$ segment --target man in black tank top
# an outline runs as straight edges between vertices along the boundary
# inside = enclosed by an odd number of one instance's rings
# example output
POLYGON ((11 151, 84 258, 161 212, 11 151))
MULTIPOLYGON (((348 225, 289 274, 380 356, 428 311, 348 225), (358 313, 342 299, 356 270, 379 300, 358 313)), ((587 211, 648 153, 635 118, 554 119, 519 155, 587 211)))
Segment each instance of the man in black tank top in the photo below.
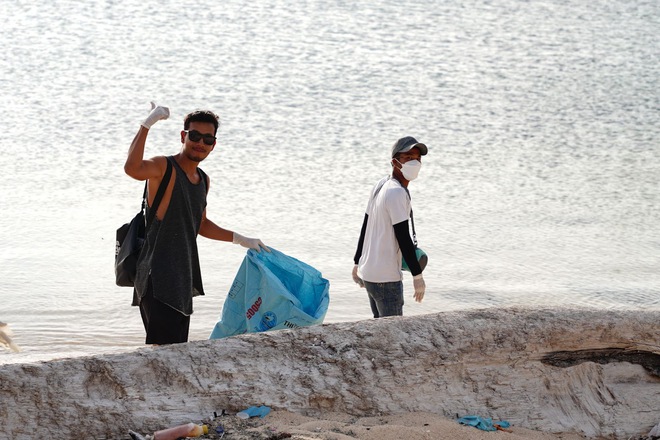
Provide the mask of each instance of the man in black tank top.
POLYGON ((152 205, 161 183, 165 185, 162 199, 157 207, 153 223, 149 227, 146 239, 138 261, 134 291, 133 306, 139 306, 146 333, 146 344, 164 344, 186 342, 188 338, 190 316, 193 312, 192 297, 204 294, 196 242, 197 235, 220 241, 232 242, 247 248, 270 251, 259 239, 245 237, 235 232, 222 228, 206 217, 206 198, 210 185, 210 178, 197 166, 214 150, 219 122, 217 115, 210 111, 194 111, 184 118, 184 128, 180 134, 182 146, 179 153, 170 157, 160 156, 144 159, 144 151, 147 135, 153 124, 169 117, 169 108, 152 105, 152 111, 142 123, 130 147, 124 169, 128 175, 138 180, 148 180, 148 210, 152 205), (167 173, 169 164, 172 172, 167 173))

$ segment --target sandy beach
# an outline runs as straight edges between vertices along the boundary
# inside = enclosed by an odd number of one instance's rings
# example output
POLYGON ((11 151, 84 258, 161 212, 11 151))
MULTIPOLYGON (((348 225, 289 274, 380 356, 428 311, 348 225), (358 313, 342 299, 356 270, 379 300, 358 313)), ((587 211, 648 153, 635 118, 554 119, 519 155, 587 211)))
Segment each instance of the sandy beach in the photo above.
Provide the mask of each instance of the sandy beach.
POLYGON ((453 420, 449 420, 432 413, 417 412, 377 417, 356 417, 343 413, 327 413, 317 417, 310 417, 286 411, 271 411, 265 418, 254 417, 244 421, 234 415, 224 415, 205 421, 209 428, 209 434, 197 438, 237 440, 278 440, 282 439, 303 440, 433 440, 495 440, 550 440, 554 439, 571 440, 585 439, 587 437, 574 433, 545 433, 513 426, 506 431, 483 431, 476 428, 462 425, 453 420))

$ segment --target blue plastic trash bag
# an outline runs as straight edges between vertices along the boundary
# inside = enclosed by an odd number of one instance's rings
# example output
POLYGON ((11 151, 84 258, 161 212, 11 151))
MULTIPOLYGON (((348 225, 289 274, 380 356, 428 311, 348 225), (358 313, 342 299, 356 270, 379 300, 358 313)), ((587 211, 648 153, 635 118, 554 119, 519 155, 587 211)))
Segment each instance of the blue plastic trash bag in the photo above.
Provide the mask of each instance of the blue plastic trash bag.
POLYGON ((460 424, 472 426, 485 431, 496 431, 498 426, 502 428, 506 428, 510 427, 509 422, 505 421, 501 421, 493 422, 491 418, 483 418, 479 416, 472 415, 468 415, 460 418, 457 420, 460 424))
POLYGON ((224 303, 221 318, 212 331, 209 339, 217 339, 245 333, 291 328, 321 324, 326 314, 329 302, 329 281, 323 278, 318 270, 296 259, 286 255, 270 247, 272 252, 248 250, 224 303))

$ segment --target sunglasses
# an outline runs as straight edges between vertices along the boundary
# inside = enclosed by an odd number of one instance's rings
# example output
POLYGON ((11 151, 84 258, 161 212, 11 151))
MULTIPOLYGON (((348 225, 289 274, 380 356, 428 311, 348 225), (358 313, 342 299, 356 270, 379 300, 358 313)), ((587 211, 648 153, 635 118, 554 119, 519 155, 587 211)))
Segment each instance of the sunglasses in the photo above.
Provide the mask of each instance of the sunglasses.
POLYGON ((194 142, 198 142, 203 139, 204 144, 209 145, 209 146, 214 144, 216 140, 216 137, 210 134, 203 134, 196 130, 184 130, 184 132, 188 134, 189 139, 194 142))

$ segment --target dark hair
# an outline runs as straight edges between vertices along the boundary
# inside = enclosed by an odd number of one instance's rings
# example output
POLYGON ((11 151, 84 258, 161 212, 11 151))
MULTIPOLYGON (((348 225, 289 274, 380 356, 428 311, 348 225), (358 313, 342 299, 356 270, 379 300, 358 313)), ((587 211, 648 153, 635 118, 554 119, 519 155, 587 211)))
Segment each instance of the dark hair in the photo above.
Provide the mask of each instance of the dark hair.
POLYGON ((184 130, 188 130, 191 122, 202 122, 213 123, 215 130, 214 135, 216 134, 219 126, 219 120, 218 116, 214 113, 210 111, 206 110, 197 110, 188 114, 184 119, 184 130))

